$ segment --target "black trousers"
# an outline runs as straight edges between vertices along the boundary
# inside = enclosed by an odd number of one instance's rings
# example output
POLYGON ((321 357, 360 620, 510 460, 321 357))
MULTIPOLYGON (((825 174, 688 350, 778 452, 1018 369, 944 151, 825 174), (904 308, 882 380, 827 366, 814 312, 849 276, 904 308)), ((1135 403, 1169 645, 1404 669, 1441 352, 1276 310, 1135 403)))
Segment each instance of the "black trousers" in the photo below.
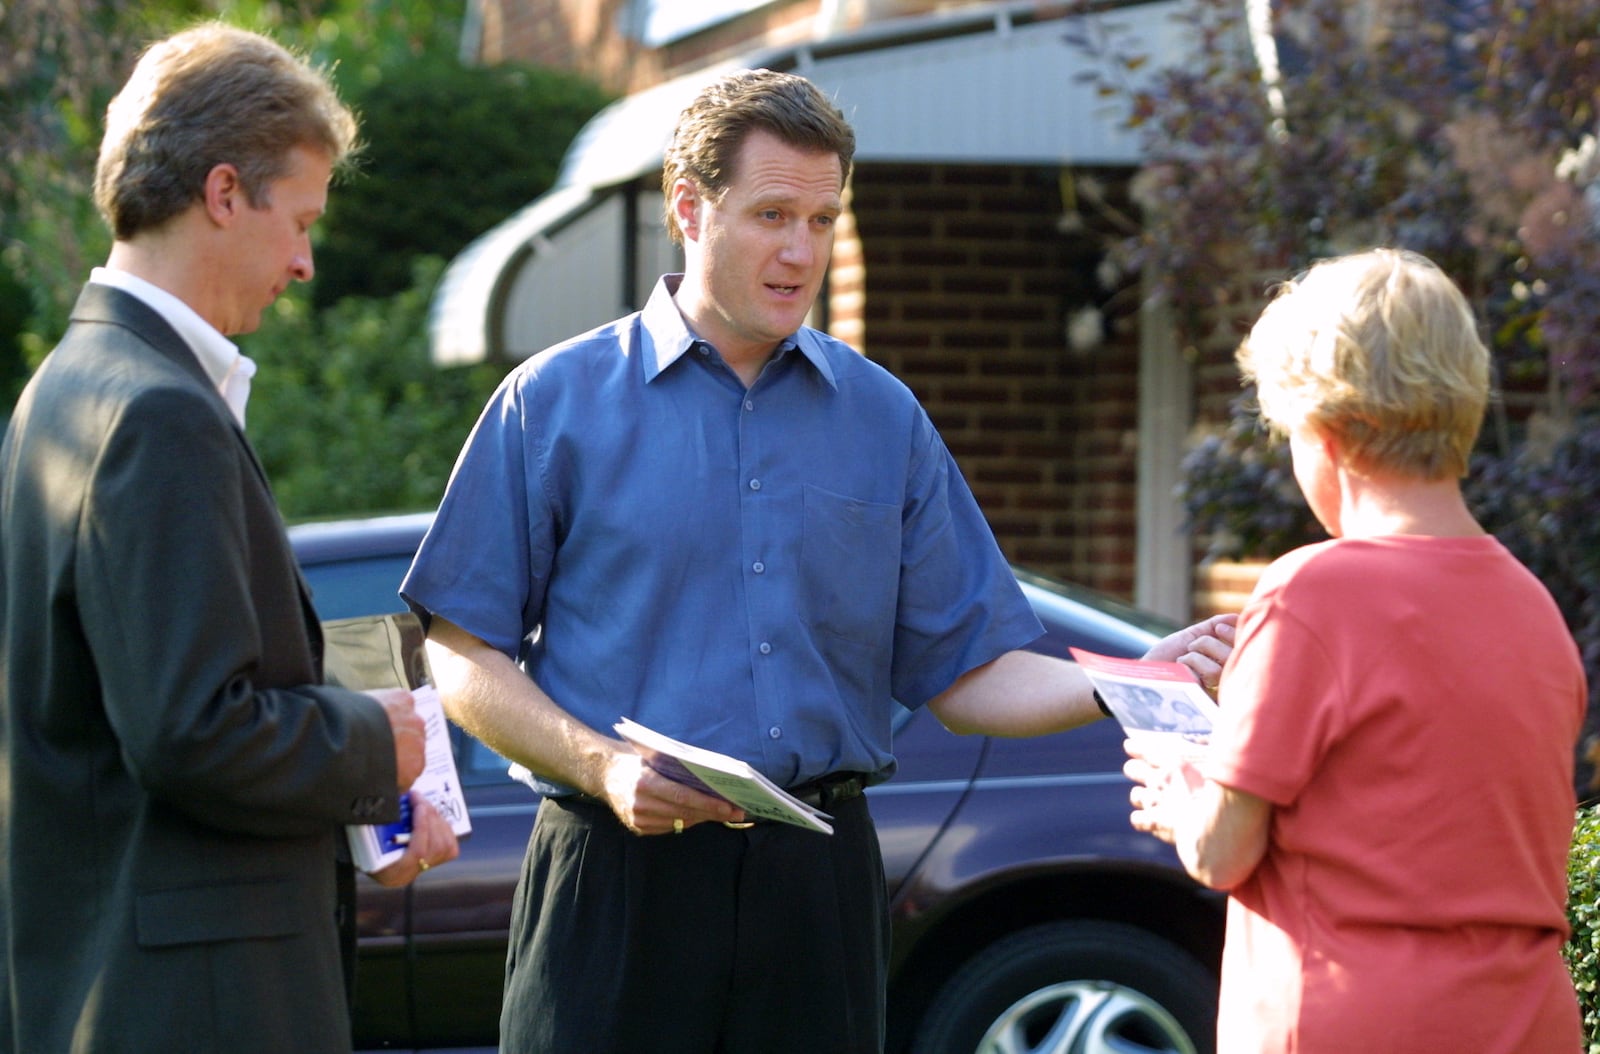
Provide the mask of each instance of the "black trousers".
POLYGON ((680 835, 638 836, 624 828, 606 806, 587 798, 547 799, 540 808, 514 902, 500 1045, 505 1054, 877 1054, 883 1050, 888 939, 887 901, 881 858, 864 796, 835 804, 832 836, 783 824, 763 823, 742 831, 701 823, 680 835))

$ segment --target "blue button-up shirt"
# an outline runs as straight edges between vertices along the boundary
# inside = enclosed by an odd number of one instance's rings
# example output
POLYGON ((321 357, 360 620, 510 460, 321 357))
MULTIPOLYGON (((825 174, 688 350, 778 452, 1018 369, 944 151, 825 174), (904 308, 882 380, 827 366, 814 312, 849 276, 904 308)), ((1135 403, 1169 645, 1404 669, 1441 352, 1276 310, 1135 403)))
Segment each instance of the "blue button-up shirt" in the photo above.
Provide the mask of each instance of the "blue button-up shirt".
POLYGON ((713 348, 693 337, 671 298, 678 276, 659 282, 644 310, 547 350, 513 370, 489 403, 460 456, 435 520, 401 589, 424 619, 436 613, 514 658, 559 706, 604 733, 623 715, 677 738, 743 759, 783 786, 841 770, 890 775, 892 700, 919 707, 967 671, 1029 642, 1042 632, 949 452, 909 390, 885 370, 825 334, 804 327, 780 348, 748 391, 713 348))

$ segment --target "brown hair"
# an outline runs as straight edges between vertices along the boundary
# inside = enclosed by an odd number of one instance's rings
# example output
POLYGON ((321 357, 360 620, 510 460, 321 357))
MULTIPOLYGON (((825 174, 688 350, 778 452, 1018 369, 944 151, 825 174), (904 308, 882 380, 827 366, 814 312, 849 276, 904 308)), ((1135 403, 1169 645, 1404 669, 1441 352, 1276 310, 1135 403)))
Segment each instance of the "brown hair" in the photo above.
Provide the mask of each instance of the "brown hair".
POLYGON ((763 69, 735 71, 710 84, 683 110, 664 154, 662 182, 667 230, 675 243, 683 242, 672 208, 672 188, 679 178, 690 180, 713 201, 718 200, 735 179, 734 162, 746 136, 753 130, 767 131, 789 145, 803 150, 836 153, 841 163, 841 180, 848 181, 855 149, 855 135, 843 114, 813 83, 802 77, 763 69))
POLYGON ((1246 381, 1255 383, 1262 418, 1284 433, 1304 425, 1339 439, 1354 469, 1387 471, 1429 480, 1463 476, 1484 415, 1490 388, 1490 358, 1466 299, 1449 277, 1431 261, 1415 252, 1377 249, 1321 262, 1286 285, 1264 311, 1235 356, 1246 381))
POLYGON ((265 205, 269 186, 288 171, 289 153, 295 146, 324 150, 336 166, 342 166, 356 150, 357 120, 337 95, 325 74, 266 37, 216 22, 195 27, 152 45, 141 57, 127 83, 109 105, 95 177, 94 199, 118 241, 158 228, 202 198, 206 176, 218 163, 236 166, 245 198, 253 208, 265 205))

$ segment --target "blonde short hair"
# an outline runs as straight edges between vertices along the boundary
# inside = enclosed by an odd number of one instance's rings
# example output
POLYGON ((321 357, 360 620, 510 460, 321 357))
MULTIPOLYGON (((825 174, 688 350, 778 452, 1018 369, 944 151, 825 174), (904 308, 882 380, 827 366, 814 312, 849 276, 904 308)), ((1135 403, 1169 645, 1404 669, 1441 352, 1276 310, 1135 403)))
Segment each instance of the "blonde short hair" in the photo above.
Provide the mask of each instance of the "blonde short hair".
POLYGON ((252 207, 265 207, 269 186, 289 171, 291 149, 304 146, 325 152, 337 168, 356 151, 357 122, 324 73, 267 37, 221 23, 204 23, 156 43, 143 54, 129 79, 108 107, 94 184, 94 199, 116 238, 126 241, 145 231, 157 229, 202 198, 207 175, 218 163, 236 166, 245 197, 252 207))
POLYGON ((1282 433, 1306 426, 1338 440, 1355 471, 1379 470, 1429 480, 1464 476, 1489 397, 1490 358, 1465 297, 1447 275, 1427 258, 1409 251, 1378 249, 1323 261, 1282 287, 1238 350, 1236 359, 1246 381, 1254 383, 1263 420, 1282 433))

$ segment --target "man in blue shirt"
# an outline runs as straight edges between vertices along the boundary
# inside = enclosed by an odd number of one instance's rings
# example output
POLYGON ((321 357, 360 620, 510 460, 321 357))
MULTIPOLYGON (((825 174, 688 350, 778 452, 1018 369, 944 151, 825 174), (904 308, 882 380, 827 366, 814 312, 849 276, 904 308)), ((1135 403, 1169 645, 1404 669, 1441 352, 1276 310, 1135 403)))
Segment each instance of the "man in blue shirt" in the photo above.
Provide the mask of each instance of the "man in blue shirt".
MULTIPOLYGON (((882 863, 861 788, 892 775, 891 702, 931 707, 952 730, 1025 736, 1063 730, 1102 716, 1076 666, 1021 650, 1042 632, 951 456, 907 387, 844 344, 803 324, 824 280, 855 140, 841 113, 803 77, 746 70, 714 82, 683 113, 663 163, 667 223, 685 251, 686 274, 663 277, 643 310, 536 355, 506 379, 471 435, 402 593, 430 624, 430 660, 448 711, 461 725, 547 782, 514 908, 501 1041, 506 1052, 873 1052, 883 1045, 888 926, 882 863), (608 729, 624 714, 667 735, 738 757, 835 817, 832 837, 781 824, 742 825, 738 809, 658 775, 608 729)), ((1227 647, 1214 620, 1173 636, 1156 650, 1214 680, 1227 647)))

